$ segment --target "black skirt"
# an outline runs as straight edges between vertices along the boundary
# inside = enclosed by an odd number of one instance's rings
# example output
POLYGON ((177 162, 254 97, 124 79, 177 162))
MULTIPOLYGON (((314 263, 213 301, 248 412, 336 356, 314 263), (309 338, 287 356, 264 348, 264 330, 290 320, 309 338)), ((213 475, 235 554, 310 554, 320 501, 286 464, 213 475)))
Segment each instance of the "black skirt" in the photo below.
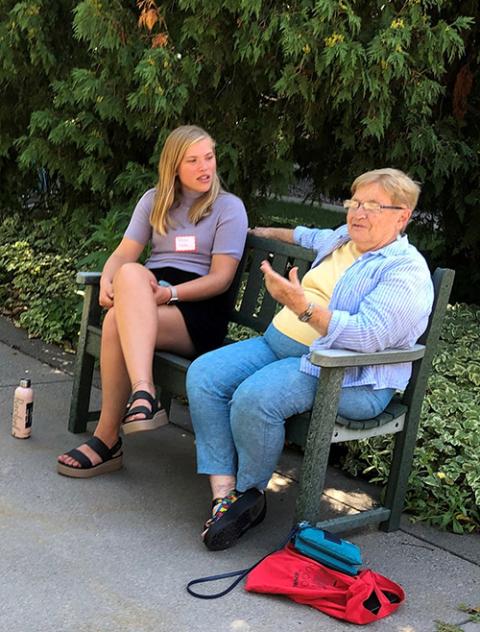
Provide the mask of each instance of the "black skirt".
MULTIPOLYGON (((226 336, 230 312, 233 306, 233 293, 228 290, 219 295, 204 300, 192 301, 179 301, 174 304, 181 312, 195 349, 196 356, 206 352, 221 346, 226 336)), ((174 286, 200 277, 201 275, 170 267, 151 269, 158 281, 163 280, 174 286)))

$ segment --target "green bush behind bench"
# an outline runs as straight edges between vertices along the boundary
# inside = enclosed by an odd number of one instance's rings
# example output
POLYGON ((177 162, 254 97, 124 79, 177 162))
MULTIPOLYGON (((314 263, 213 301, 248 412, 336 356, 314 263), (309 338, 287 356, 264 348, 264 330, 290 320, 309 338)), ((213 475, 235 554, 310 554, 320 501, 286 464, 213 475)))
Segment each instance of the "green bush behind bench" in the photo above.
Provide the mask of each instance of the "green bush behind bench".
POLYGON ((75 280, 76 270, 73 258, 58 254, 42 252, 24 240, 0 245, 0 300, 2 313, 10 317, 21 326, 26 329, 31 337, 40 338, 47 342, 62 344, 67 348, 71 348, 78 334, 82 306, 75 280))
MULTIPOLYGON (((460 533, 480 529, 480 462, 478 458, 480 451, 480 307, 457 304, 448 310, 443 328, 439 350, 434 361, 422 413, 422 419, 407 499, 407 508, 414 518, 460 533)), ((71 347, 75 344, 80 320, 81 300, 74 280, 79 260, 88 253, 78 248, 71 256, 64 255, 44 238, 39 240, 34 230, 27 235, 22 233, 19 226, 11 222, 2 226, 0 242, 0 309, 29 332, 30 336, 71 347)), ((385 479, 388 437, 349 443, 342 465, 345 470, 355 476, 366 476, 370 481, 383 483, 385 479)), ((231 332, 236 337, 248 337, 249 333, 244 327, 231 332)), ((94 262, 96 243, 93 239, 90 258, 94 262)))
MULTIPOLYGON (((457 533, 480 530, 480 422, 480 308, 457 303, 449 309, 445 318, 438 351, 435 357, 422 410, 422 416, 406 502, 406 508, 412 515, 433 525, 447 528, 457 533)), ((348 451, 342 467, 355 476, 360 473, 367 476, 371 482, 384 483, 387 470, 385 458, 390 437, 380 437, 358 442, 347 443, 348 451)))

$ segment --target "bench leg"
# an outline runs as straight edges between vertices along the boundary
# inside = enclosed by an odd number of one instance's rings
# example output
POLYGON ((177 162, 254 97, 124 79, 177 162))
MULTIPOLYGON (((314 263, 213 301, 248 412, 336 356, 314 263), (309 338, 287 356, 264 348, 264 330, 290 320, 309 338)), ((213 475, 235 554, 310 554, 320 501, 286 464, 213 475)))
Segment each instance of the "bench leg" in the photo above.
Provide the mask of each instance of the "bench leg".
POLYGON ((161 389, 160 394, 160 403, 163 409, 166 411, 167 415, 170 415, 170 411, 172 399, 172 394, 163 389, 161 389))
POLYGON ((95 359, 91 355, 84 354, 81 356, 77 356, 77 359, 73 384, 68 427, 69 431, 73 433, 81 433, 86 431, 89 409, 90 397, 95 359))
POLYGON ((384 506, 392 511, 387 521, 381 523, 380 528, 385 531, 389 532, 397 530, 400 526, 400 521, 403 510, 413 458, 416 440, 418 425, 418 417, 416 422, 412 420, 410 410, 406 415, 404 430, 396 435, 390 471, 385 496, 384 506))
POLYGON ((296 505, 295 522, 306 520, 314 524, 320 520, 320 501, 323 492, 330 448, 337 412, 344 372, 344 368, 322 368, 312 412, 303 462, 300 490, 296 505))
POLYGON ((88 333, 88 326, 91 324, 98 325, 100 320, 100 307, 98 303, 98 286, 88 286, 85 290, 83 310, 76 355, 74 377, 69 417, 68 428, 70 432, 75 433, 85 432, 87 426, 91 389, 95 358, 86 352, 88 333))

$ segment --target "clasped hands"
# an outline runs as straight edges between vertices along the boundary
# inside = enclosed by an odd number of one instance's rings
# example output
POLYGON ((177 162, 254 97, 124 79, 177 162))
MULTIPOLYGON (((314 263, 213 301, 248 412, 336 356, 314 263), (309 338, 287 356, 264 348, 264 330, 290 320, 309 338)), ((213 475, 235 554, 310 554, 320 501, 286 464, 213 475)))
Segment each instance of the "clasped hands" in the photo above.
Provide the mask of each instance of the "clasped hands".
MULTIPOLYGON (((100 291, 99 302, 100 306, 106 309, 113 307, 114 301, 113 282, 101 278, 100 283, 100 291)), ((170 300, 172 296, 169 286, 160 286, 153 279, 149 281, 154 297, 156 304, 159 305, 167 304, 170 300)))

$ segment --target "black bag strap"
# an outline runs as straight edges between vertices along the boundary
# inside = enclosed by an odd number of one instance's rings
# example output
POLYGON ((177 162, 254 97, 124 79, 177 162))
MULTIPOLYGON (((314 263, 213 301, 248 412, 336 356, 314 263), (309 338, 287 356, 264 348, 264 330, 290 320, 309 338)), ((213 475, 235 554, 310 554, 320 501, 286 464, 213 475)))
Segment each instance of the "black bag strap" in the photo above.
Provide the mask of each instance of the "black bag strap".
POLYGON ((219 598, 227 594, 235 588, 241 580, 267 557, 273 553, 285 547, 295 535, 299 528, 296 524, 291 530, 286 540, 284 540, 282 544, 264 556, 254 564, 248 568, 210 576, 203 577, 191 580, 187 585, 186 588, 189 594, 200 599, 214 599, 219 598), (206 594, 199 593, 192 589, 192 586, 199 584, 225 579, 231 577, 236 577, 236 579, 226 588, 218 593, 206 594))
POLYGON ((187 585, 187 590, 190 595, 202 599, 214 599, 219 598, 227 594, 236 587, 236 586, 257 564, 254 565, 246 569, 204 577, 192 580, 187 585), (219 580, 230 577, 234 577, 238 577, 225 589, 217 593, 208 594, 204 594, 194 591, 191 587, 195 585, 219 580))

